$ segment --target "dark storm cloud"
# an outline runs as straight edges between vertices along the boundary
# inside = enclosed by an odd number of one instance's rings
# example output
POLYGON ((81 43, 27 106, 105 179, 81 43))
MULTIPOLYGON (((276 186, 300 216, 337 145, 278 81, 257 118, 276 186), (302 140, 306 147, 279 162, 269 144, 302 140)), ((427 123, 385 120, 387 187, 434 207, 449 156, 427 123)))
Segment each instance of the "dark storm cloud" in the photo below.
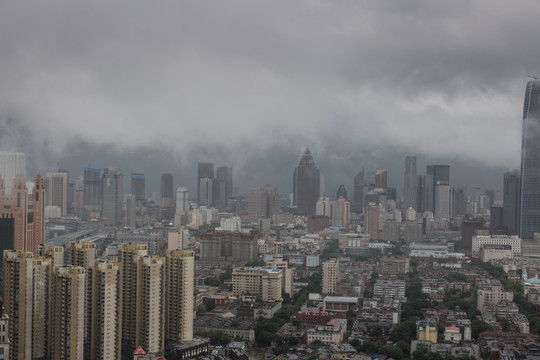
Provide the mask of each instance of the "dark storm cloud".
POLYGON ((27 2, 7 1, 0 4, 0 116, 16 120, 28 138, 47 146, 53 157, 59 158, 66 149, 73 149, 79 141, 125 153, 142 148, 161 149, 180 166, 204 158, 211 160, 217 156, 238 168, 276 148, 292 149, 293 154, 306 145, 329 161, 345 163, 364 153, 367 162, 385 161, 376 154, 393 153, 458 159, 468 163, 510 168, 519 162, 522 99, 527 74, 539 74, 540 49, 537 38, 537 16, 540 6, 537 2, 450 1, 270 1, 239 1, 191 2, 105 1, 79 2, 59 1, 27 2))

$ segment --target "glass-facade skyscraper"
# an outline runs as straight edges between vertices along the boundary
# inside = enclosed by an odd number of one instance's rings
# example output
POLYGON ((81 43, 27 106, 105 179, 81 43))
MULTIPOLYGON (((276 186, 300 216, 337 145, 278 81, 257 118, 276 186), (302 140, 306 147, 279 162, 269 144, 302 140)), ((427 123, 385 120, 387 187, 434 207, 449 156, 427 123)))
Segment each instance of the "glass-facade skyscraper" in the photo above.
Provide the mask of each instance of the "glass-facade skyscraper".
POLYGON ((521 201, 520 224, 520 235, 522 239, 532 239, 535 232, 540 232, 540 81, 529 81, 526 87, 523 116, 522 139, 521 180, 521 201))

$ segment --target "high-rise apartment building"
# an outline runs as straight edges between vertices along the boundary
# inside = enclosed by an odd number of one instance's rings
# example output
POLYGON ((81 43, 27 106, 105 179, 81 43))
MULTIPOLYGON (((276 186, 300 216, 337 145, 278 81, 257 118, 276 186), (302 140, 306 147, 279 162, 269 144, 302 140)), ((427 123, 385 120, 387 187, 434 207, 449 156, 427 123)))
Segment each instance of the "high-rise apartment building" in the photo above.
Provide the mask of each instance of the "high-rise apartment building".
POLYGON ((233 295, 238 296, 248 295, 257 297, 263 301, 282 301, 282 271, 278 269, 253 268, 234 269, 232 276, 233 295))
POLYGON ((87 167, 84 170, 83 183, 84 201, 83 201, 85 209, 91 212, 96 212, 100 210, 101 204, 101 172, 99 168, 87 167))
POLYGON ((388 188, 387 187, 387 171, 385 170, 377 170, 375 174, 375 188, 384 189, 388 188))
POLYGON ((101 185, 102 197, 102 220, 105 225, 110 226, 123 226, 123 220, 122 213, 123 205, 123 175, 121 169, 115 168, 105 168, 103 173, 101 185))
POLYGON ((60 208, 62 216, 66 216, 67 210, 67 203, 68 181, 68 172, 47 172, 45 177, 46 193, 46 206, 56 206, 60 208))
POLYGON ((160 206, 163 208, 168 208, 174 206, 174 200, 175 200, 174 196, 173 185, 173 175, 169 173, 166 173, 161 176, 160 199, 160 206))
POLYGON ((521 238, 526 240, 533 239, 534 232, 540 232, 540 81, 531 81, 527 83, 525 96, 523 116, 522 139, 521 166, 521 183, 520 224, 519 229, 521 238))
POLYGON ((64 266, 64 258, 65 250, 63 246, 56 246, 49 244, 41 244, 38 249, 38 253, 39 257, 48 258, 46 259, 51 259, 53 268, 64 266))
MULTIPOLYGON (((202 200, 200 196, 201 192, 200 188, 201 180, 204 179, 208 179, 212 180, 214 177, 214 165, 213 163, 205 162, 199 162, 198 165, 197 189, 197 203, 200 205, 204 205, 206 204, 201 204, 201 200, 202 200)), ((212 196, 212 192, 210 192, 210 196, 212 196)))
POLYGON ((326 197, 322 197, 317 201, 316 208, 316 215, 321 216, 327 216, 330 220, 331 214, 331 203, 330 198, 326 197))
POLYGON ((354 176, 354 188, 353 193, 354 191, 353 206, 353 212, 359 214, 363 212, 364 206, 364 169, 354 176))
POLYGON ((515 170, 514 171, 508 172, 504 174, 503 195, 503 226, 507 227, 509 235, 515 235, 519 234, 520 217, 519 213, 520 209, 520 189, 521 183, 519 171, 515 170))
POLYGON ((78 266, 67 265, 56 269, 53 276, 51 329, 53 329, 51 339, 51 359, 69 359, 84 360, 85 312, 85 268, 78 266))
POLYGON ((82 214, 82 211, 84 207, 84 180, 82 176, 80 176, 74 181, 73 196, 73 209, 75 214, 79 216, 83 215, 82 214))
POLYGON ((423 210, 434 212, 435 208, 435 197, 436 185, 440 182, 446 182, 448 185, 450 182, 450 169, 449 165, 427 165, 426 172, 425 195, 426 208, 423 210))
POLYGON ((412 208, 418 211, 419 209, 417 203, 418 199, 417 192, 417 177, 416 156, 406 156, 405 161, 404 186, 404 210, 412 208))
POLYGON ((51 319, 52 301, 51 296, 54 267, 52 258, 39 257, 34 259, 33 264, 33 312, 32 321, 32 358, 37 359, 46 359, 49 353, 50 338, 54 329, 51 326, 52 317, 51 319))
POLYGON ((86 354, 85 358, 93 360, 115 360, 121 358, 121 339, 122 335, 121 322, 121 269, 119 264, 114 262, 110 263, 101 260, 93 262, 87 269, 87 292, 85 350, 86 354))
POLYGON ((340 274, 339 261, 336 259, 332 259, 327 261, 323 262, 322 267, 322 294, 337 294, 337 285, 340 281, 340 274))
POLYGON ((248 199, 248 222, 256 222, 261 218, 272 219, 274 215, 278 215, 280 208, 280 199, 277 187, 267 186, 263 186, 261 187, 252 187, 248 199))
POLYGON ((371 240, 379 240, 379 225, 380 207, 374 203, 369 203, 365 211, 365 223, 366 233, 370 234, 371 240))
POLYGON ((11 341, 11 355, 10 359, 19 360, 32 359, 32 328, 33 306, 33 268, 34 256, 31 252, 10 250, 5 250, 3 254, 4 263, 3 292, 3 299, 6 313, 10 316, 9 337, 11 341))
POLYGON ((96 258, 96 244, 93 242, 76 241, 68 242, 67 251, 66 249, 67 264, 76 266, 80 266, 84 268, 88 268, 95 262, 96 258))
POLYGON ((218 261, 241 262, 248 262, 256 260, 258 256, 258 245, 255 231, 248 234, 222 231, 218 232, 210 231, 201 235, 200 248, 200 261, 218 261))
POLYGON ((165 336, 166 342, 179 343, 193 340, 194 288, 194 273, 195 269, 194 256, 194 252, 190 250, 179 250, 167 251, 165 263, 165 336))
POLYGON ((316 208, 316 202, 323 193, 321 191, 322 175, 315 165, 312 155, 309 149, 306 149, 301 158, 298 165, 295 169, 293 179, 293 202, 297 209, 297 213, 301 215, 314 215, 316 208))
POLYGON ((16 175, 21 175, 24 179, 26 176, 26 157, 24 153, 20 152, 8 152, 0 151, 0 176, 4 181, 5 192, 7 195, 11 194, 12 186, 16 175))
POLYGON ((3 303, 0 299, 0 354, 2 354, 4 359, 11 359, 9 333, 10 320, 9 316, 4 311, 3 303))
POLYGON ((348 227, 350 220, 350 202, 342 197, 341 197, 336 200, 332 202, 331 210, 332 215, 331 217, 332 221, 332 225, 338 227, 348 227))

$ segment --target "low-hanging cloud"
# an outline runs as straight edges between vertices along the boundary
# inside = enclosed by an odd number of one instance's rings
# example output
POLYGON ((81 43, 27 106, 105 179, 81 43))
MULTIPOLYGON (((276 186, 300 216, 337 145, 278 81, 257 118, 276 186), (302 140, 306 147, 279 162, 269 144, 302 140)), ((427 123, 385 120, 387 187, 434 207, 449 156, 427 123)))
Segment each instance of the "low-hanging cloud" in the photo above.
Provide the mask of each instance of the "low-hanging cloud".
POLYGON ((192 148, 208 144, 226 150, 241 160, 277 146, 298 148, 305 144, 320 152, 332 152, 332 140, 350 144, 350 148, 390 147, 413 153, 452 157, 495 166, 512 167, 519 162, 522 99, 527 75, 538 73, 537 18, 540 4, 532 2, 517 4, 484 0, 444 2, 421 1, 393 2, 344 1, 232 1, 204 2, 93 1, 89 2, 50 1, 29 3, 13 1, 0 2, 0 115, 18 122, 36 142, 44 142, 58 154, 80 138, 89 143, 114 146, 125 151, 138 146, 160 147, 185 157, 192 148))

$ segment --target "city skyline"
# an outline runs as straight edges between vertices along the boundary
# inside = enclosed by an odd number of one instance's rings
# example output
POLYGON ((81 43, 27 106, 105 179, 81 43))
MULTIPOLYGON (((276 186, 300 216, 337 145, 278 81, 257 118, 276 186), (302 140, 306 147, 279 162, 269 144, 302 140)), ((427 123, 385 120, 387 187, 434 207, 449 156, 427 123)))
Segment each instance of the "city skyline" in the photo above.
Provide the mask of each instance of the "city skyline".
MULTIPOLYGON (((27 153, 29 178, 60 163, 72 173, 88 164, 101 168, 113 166, 146 174, 170 172, 195 195, 191 168, 199 161, 210 161, 235 168, 235 181, 242 190, 268 182, 284 193, 292 192, 289 183, 277 177, 275 168, 292 168, 288 161, 309 146, 321 170, 328 176, 341 166, 334 180, 327 179, 327 192, 334 192, 341 183, 350 188, 349 179, 361 169, 388 169, 389 186, 401 189, 402 165, 395 167, 392 159, 412 155, 431 163, 449 164, 457 171, 487 173, 480 178, 468 174, 468 181, 454 181, 466 187, 502 187, 502 179, 495 184, 492 178, 519 167, 521 124, 522 89, 528 75, 538 75, 538 49, 527 45, 535 41, 534 17, 540 5, 533 3, 518 7, 507 4, 488 4, 478 0, 465 4, 433 4, 424 0, 391 8, 383 4, 348 3, 315 5, 300 1, 296 6, 237 1, 208 8, 196 3, 162 5, 134 4, 128 10, 134 22, 125 22, 125 5, 69 4, 61 17, 48 6, 27 7, 16 3, 0 5, 0 42, 5 50, 0 56, 0 75, 4 80, 0 86, 0 139, 3 149, 27 153), (104 24, 100 33, 90 31, 96 23, 104 24), (244 174, 258 173, 258 178, 246 180, 244 174), (453 162, 463 163, 461 171, 453 162), (490 16, 483 17, 487 5, 490 16), (103 49, 115 49, 114 55, 103 49)), ((157 191, 159 179, 148 179, 148 187, 157 191)))

